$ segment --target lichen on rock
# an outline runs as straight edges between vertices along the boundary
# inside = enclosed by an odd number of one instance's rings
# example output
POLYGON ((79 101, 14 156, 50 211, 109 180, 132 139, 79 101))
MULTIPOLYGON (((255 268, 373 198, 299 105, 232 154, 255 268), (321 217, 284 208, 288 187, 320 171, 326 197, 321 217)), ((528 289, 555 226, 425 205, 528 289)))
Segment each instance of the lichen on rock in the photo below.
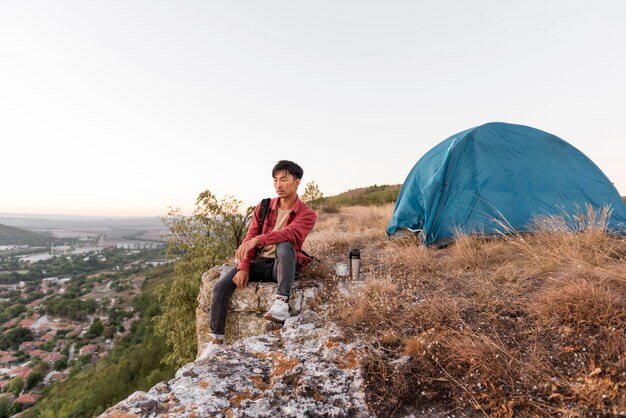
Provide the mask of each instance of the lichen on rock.
POLYGON ((365 402, 359 360, 366 354, 366 347, 361 343, 344 344, 341 330, 333 323, 323 321, 314 311, 306 311, 301 315, 288 319, 281 330, 240 340, 206 360, 190 363, 181 368, 172 380, 158 384, 147 392, 137 392, 104 413, 101 417, 129 416, 154 417, 167 415, 185 417, 200 416, 223 417, 367 417, 372 416, 365 402))

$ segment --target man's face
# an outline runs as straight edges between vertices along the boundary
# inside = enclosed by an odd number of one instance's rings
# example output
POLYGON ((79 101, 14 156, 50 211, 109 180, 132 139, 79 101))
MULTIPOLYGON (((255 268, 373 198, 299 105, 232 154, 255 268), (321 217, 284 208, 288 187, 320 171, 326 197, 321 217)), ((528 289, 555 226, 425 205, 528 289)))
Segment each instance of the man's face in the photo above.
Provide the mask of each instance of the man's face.
POLYGON ((295 178, 294 176, 286 171, 281 171, 276 173, 274 177, 274 187, 279 198, 288 198, 292 196, 297 192, 297 188, 300 183, 300 179, 295 178))

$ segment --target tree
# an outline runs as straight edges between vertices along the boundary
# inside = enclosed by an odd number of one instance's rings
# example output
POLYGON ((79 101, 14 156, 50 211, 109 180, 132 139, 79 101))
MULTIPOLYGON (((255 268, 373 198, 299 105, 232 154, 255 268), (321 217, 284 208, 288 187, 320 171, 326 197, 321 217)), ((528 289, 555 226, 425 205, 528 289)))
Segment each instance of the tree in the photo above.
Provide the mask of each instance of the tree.
POLYGON ((102 336, 108 339, 109 339, 113 338, 116 332, 116 328, 115 325, 110 325, 105 328, 103 334, 102 332, 102 336))
POLYGON ((91 324, 89 329, 86 335, 86 338, 93 338, 102 335, 103 331, 104 331, 104 327, 100 319, 101 318, 95 318, 91 324))
POLYGON ((32 341, 34 338, 30 329, 21 327, 17 327, 7 332, 7 334, 0 336, 0 349, 4 350, 10 348, 17 349, 22 342, 28 341, 32 341))
POLYGON ((16 408, 9 402, 7 398, 3 397, 0 397, 0 418, 7 418, 14 415, 16 411, 16 408))
POLYGON ((63 358, 56 361, 55 360, 54 366, 54 370, 59 371, 61 371, 67 368, 68 363, 66 358, 63 358))
POLYGON ((28 375, 26 385, 27 389, 31 389, 37 385, 43 378, 44 376, 42 373, 38 372, 32 372, 28 375))
POLYGON ((313 181, 306 184, 305 189, 300 199, 306 203, 311 203, 321 199, 325 196, 323 194, 320 190, 318 185, 313 181))
POLYGON ((23 389, 24 387, 24 383, 23 378, 19 377, 14 377, 16 378, 11 379, 7 385, 6 390, 8 392, 10 392, 17 396, 18 396, 23 389))
POLYGON ((174 279, 169 287, 161 286, 157 292, 162 311, 161 315, 155 317, 155 332, 159 335, 165 337, 171 351, 164 360, 167 364, 180 366, 194 359, 196 352, 195 327, 195 313, 202 274, 209 269, 228 260, 243 240, 253 212, 252 206, 243 210, 242 202, 229 195, 219 201, 210 191, 206 190, 197 197, 195 209, 192 216, 183 216, 180 209, 173 209, 162 220, 171 232, 166 253, 172 258, 177 257, 174 267, 174 279))

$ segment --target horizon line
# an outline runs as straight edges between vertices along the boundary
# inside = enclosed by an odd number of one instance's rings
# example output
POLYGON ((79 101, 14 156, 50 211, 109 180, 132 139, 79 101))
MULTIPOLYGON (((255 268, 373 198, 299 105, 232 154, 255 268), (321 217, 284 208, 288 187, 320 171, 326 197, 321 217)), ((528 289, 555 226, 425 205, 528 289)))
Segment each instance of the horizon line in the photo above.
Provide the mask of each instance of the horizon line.
POLYGON ((22 212, 0 212, 0 218, 8 218, 12 217, 21 218, 26 217, 30 218, 43 217, 75 217, 90 218, 122 218, 126 219, 133 218, 131 219, 144 218, 159 218, 165 215, 98 215, 78 214, 56 213, 44 213, 22 212))

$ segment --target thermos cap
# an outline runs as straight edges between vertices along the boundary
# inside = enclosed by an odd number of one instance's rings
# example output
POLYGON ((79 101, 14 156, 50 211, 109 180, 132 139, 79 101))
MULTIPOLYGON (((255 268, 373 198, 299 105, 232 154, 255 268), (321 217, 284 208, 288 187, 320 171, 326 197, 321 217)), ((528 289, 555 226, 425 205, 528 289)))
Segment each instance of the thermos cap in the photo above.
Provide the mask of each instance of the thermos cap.
POLYGON ((360 250, 358 249, 352 249, 349 254, 349 258, 355 258, 359 259, 360 257, 360 250))

